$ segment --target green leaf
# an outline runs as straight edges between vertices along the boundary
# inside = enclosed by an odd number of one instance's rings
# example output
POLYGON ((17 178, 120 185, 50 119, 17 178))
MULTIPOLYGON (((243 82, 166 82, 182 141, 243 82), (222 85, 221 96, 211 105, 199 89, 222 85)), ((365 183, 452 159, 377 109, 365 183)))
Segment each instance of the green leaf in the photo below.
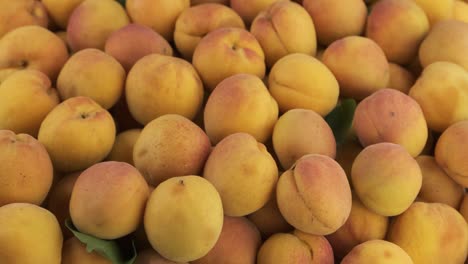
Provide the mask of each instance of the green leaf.
MULTIPOLYGON (((133 240, 124 242, 131 243, 131 252, 130 256, 126 256, 119 245, 123 242, 116 240, 105 240, 97 238, 93 236, 82 233, 77 230, 70 219, 67 219, 65 222, 66 227, 72 232, 77 239, 86 245, 87 252, 91 252, 94 251, 108 259, 114 264, 133 264, 135 260, 137 255, 135 246, 133 240)), ((128 240, 127 238, 123 240, 128 240)))
POLYGON ((126 0, 117 0, 125 9, 126 1, 126 0))
POLYGON ((354 99, 343 99, 335 108, 334 110, 325 117, 326 122, 328 123, 332 130, 336 141, 338 145, 342 144, 346 139, 351 128, 357 103, 354 99))

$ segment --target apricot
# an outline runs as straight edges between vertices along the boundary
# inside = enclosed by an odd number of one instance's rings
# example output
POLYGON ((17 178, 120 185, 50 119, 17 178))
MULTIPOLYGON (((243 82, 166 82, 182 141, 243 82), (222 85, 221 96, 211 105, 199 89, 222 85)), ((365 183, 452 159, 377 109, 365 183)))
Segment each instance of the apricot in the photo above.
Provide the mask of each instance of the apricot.
POLYGON ((22 70, 11 74, 7 79, 0 84, 0 129, 5 129, 13 131, 16 133, 26 133, 36 138, 41 124, 47 115, 59 102, 59 98, 56 90, 51 87, 51 81, 46 75, 39 71, 35 70, 22 70))
POLYGON ((10 203, 17 203, 21 202, 39 205, 44 201, 51 187, 53 179, 53 169, 51 160, 44 146, 31 136, 26 134, 16 134, 9 130, 0 130, 0 163, 3 167, 0 171, 0 207, 10 203))
POLYGON ((273 3, 264 11, 260 12, 253 22, 250 29, 251 32, 259 42, 265 54, 266 64, 270 69, 279 59, 289 54, 301 53, 314 56, 316 52, 317 46, 316 34, 313 21, 305 9, 297 3, 289 1, 278 1, 273 3))
POLYGON ((194 174, 200 174, 211 150, 211 145, 208 137, 203 130, 185 117, 178 115, 171 114, 162 116, 153 120, 144 127, 134 146, 133 154, 133 158, 136 167, 143 175, 150 185, 156 186, 163 181, 172 177, 194 174))
POLYGON ((229 27, 227 28, 220 28, 212 31, 202 38, 194 52, 192 62, 194 66, 200 75, 204 83, 207 90, 211 91, 222 81, 228 77, 236 74, 243 73, 255 75, 261 79, 265 76, 266 67, 265 64, 265 56, 261 46, 255 37, 245 29, 229 27))
POLYGON ((67 47, 59 37, 50 31, 42 27, 35 25, 30 25, 17 28, 4 35, 0 40, 0 76, 6 74, 5 71, 10 73, 14 70, 32 69, 40 71, 47 75, 52 82, 54 82, 58 74, 68 58, 68 54, 67 47))
POLYGON ((248 218, 258 229, 262 235, 263 238, 267 238, 274 234, 279 233, 285 233, 293 230, 294 229, 284 218, 278 208, 276 196, 276 192, 273 192, 268 202, 261 208, 248 216, 248 218))
POLYGON ((278 118, 278 106, 276 102, 261 79, 254 75, 246 74, 237 74, 223 80, 209 96, 204 111, 204 124, 205 130, 212 143, 216 144, 230 134, 242 132, 251 134, 256 140, 262 143, 266 142, 271 136, 275 123, 278 118))
POLYGON ((349 217, 342 227, 341 227, 335 232, 326 237, 332 246, 335 255, 338 259, 342 259, 345 256, 356 246, 369 240, 384 239, 386 234, 389 222, 388 217, 377 214, 365 207, 356 195, 353 194, 351 211, 349 217))
POLYGON ((388 142, 398 144, 405 148, 411 156, 416 157, 421 153, 427 141, 428 135, 428 127, 422 110, 418 103, 411 97, 399 91, 392 89, 382 89, 365 98, 359 103, 355 111, 353 125, 360 142, 364 147, 381 142, 388 142))
POLYGON ((170 42, 173 38, 173 34, 177 18, 184 10, 190 6, 190 0, 162 0, 158 1, 150 0, 126 0, 126 10, 134 23, 141 24, 150 27, 170 42))
POLYGON ((23 69, 8 68, 4 68, 6 69, 0 69, 0 85, 3 82, 12 74, 22 70, 23 69))
POLYGON ((67 49, 68 52, 71 53, 71 49, 69 44, 68 41, 67 36, 67 32, 65 31, 56 31, 55 33, 62 41, 65 45, 67 49))
POLYGON ((391 63, 389 63, 389 72, 390 76, 388 85, 386 86, 389 88, 398 90, 406 94, 408 94, 410 89, 414 84, 416 80, 415 75, 414 77, 413 73, 408 70, 397 64, 391 63))
POLYGON ((417 5, 413 0, 382 0, 373 5, 367 21, 366 32, 366 36, 376 42, 382 49, 387 57, 388 61, 403 65, 410 63, 415 58, 418 53, 419 47, 421 43, 424 39, 430 28, 429 21, 423 9, 417 5))
POLYGON ((390 226, 387 236, 387 240, 400 246, 412 259, 415 264, 432 263, 463 263, 467 257, 468 253, 468 227, 467 223, 461 214, 453 208, 447 205, 439 203, 433 203, 415 202, 402 214, 396 217, 390 226), (413 243, 416 241, 421 241, 418 243, 413 243))
POLYGON ((63 239, 59 224, 53 214, 39 206, 27 203, 12 203, 0 207, 0 224, 2 227, 0 230, 0 247, 2 250, 0 256, 0 263, 10 263, 33 264, 41 263, 56 264, 60 264, 63 239))
POLYGON ((466 103, 468 96, 468 72, 463 68, 456 64, 448 62, 435 62, 425 68, 421 75, 410 90, 409 95, 417 101, 423 112, 429 128, 437 132, 442 132, 456 122, 468 119, 468 107, 466 103), (443 80, 439 76, 444 76, 443 80))
POLYGON ((243 217, 233 217, 225 216, 224 218, 222 230, 220 236, 215 245, 204 257, 191 262, 193 264, 209 264, 213 263, 236 264, 240 263, 249 264, 255 264, 257 252, 261 244, 261 239, 260 234, 256 227, 250 221, 243 217))
POLYGON ((175 45, 184 58, 191 61, 194 51, 203 37, 210 32, 220 28, 229 27, 235 27, 245 29, 244 23, 241 17, 232 9, 224 5, 216 3, 203 3, 205 4, 196 5, 184 10, 178 17, 175 25, 174 38, 175 45))
POLYGON ((293 234, 307 244, 311 253, 312 260, 311 264, 335 264, 334 259, 333 250, 330 244, 327 239, 323 236, 312 235, 298 230, 294 230, 293 234))
POLYGON ((402 146, 392 143, 378 143, 366 147, 356 158, 353 164, 351 177, 353 186, 357 195, 364 205, 375 213, 385 216, 394 216, 403 213, 414 201, 421 188, 422 182, 422 174, 417 162, 402 146))
POLYGON ((370 240, 358 245, 351 250, 344 258, 340 263, 343 264, 359 264, 364 263, 387 264, 391 264, 395 263, 404 264, 413 264, 411 257, 401 248, 397 245, 393 243, 383 240, 370 240))
POLYGON ((0 38, 7 33, 12 30, 22 26, 31 25, 37 25, 42 27, 47 28, 49 21, 48 11, 46 8, 44 1, 34 0, 18 0, 14 1, 4 0, 0 0, 0 6, 2 6, 0 13, 0 38))
POLYGON ((338 81, 340 88, 340 95, 346 97, 351 97, 358 100, 363 99, 374 92, 380 89, 386 88, 389 81, 389 65, 384 52, 377 43, 370 39, 359 36, 350 36, 337 40, 329 45, 323 54, 322 61, 332 72, 338 81))
POLYGON ((446 0, 442 1, 436 0, 412 0, 420 6, 424 10, 431 25, 432 26, 436 25, 439 21, 451 19, 453 15, 454 0, 446 0))
POLYGON ((285 264, 308 263, 312 263, 312 255, 307 244, 294 235, 287 233, 277 233, 268 238, 262 245, 258 252, 257 259, 257 264, 263 264, 280 263, 285 264))
POLYGON ((437 203, 444 203, 456 209, 458 208, 463 198, 464 192, 464 188, 456 182, 447 174, 444 171, 437 163, 434 157, 430 156, 422 155, 416 158, 416 160, 420 166, 423 178, 421 190, 418 195, 423 201, 437 203))
MULTIPOLYGON (((468 53, 465 51, 468 44, 468 23, 455 20, 445 20, 438 23, 433 26, 426 37, 421 44, 419 51, 419 56, 422 67, 426 67, 433 63, 442 61, 455 63, 461 66, 466 70, 468 70, 468 53)), ((434 2, 439 2, 443 4, 454 1, 434 1, 434 2)))
POLYGON ((91 98, 105 109, 108 109, 115 105, 123 93, 126 75, 124 69, 116 59, 100 50, 92 48, 88 48, 79 51, 70 57, 61 70, 57 80, 57 88, 62 101, 77 96, 85 96, 91 98))
POLYGON ((73 188, 78 177, 82 173, 80 172, 71 173, 64 176, 53 185, 48 195, 48 199, 46 207, 50 212, 54 214, 58 221, 60 225, 64 239, 67 239, 73 236, 72 232, 65 226, 65 221, 70 218, 70 209, 69 211, 70 200, 73 188))
POLYGON ((282 115, 278 120, 274 127, 272 139, 274 150, 280 162, 283 169, 289 169, 298 159, 307 154, 321 154, 334 158, 336 154, 336 142, 332 130, 322 117, 312 110, 300 109, 292 109, 282 115))
POLYGON ((308 233, 315 235, 327 235, 332 233, 339 229, 345 222, 349 216, 351 209, 352 200, 350 186, 345 174, 339 164, 330 157, 318 154, 308 154, 299 159, 292 168, 281 175, 278 182, 276 191, 278 206, 286 221, 299 230, 308 233))
POLYGON ((73 11, 80 3, 85 0, 42 0, 42 4, 46 7, 48 14, 53 22, 62 29, 67 29, 68 21, 73 11))
POLYGON ((123 7, 117 2, 113 0, 102 0, 98 1, 92 0, 85 0, 77 6, 70 15, 67 27, 67 37, 71 48, 74 52, 87 48, 94 48, 103 50, 107 39, 113 32, 125 26, 130 23, 129 18, 123 7))
POLYGON ((114 144, 111 151, 106 159, 110 161, 116 161, 125 162, 134 165, 133 156, 133 152, 134 146, 139 137, 141 133, 142 129, 130 129, 117 134, 114 144))
POLYGON ((468 23, 468 3, 460 0, 455 0, 453 7, 453 19, 465 22, 466 23, 468 23))
POLYGON ((268 77, 268 81, 269 91, 278 103, 280 112, 283 113, 296 108, 309 109, 314 111, 322 116, 329 114, 335 107, 338 101, 339 91, 339 85, 337 80, 331 71, 321 62, 313 57, 303 54, 296 53, 283 57, 273 66, 268 77))
POLYGON ((203 176, 214 185, 221 197, 223 204, 224 213, 229 216, 244 216, 254 212, 264 206, 268 201, 275 189, 278 177, 278 170, 275 162, 273 158, 262 143, 257 142, 253 136, 245 133, 237 133, 227 136, 214 147, 205 164, 204 169, 203 176))
POLYGON ((112 116, 98 104, 88 97, 78 96, 65 100, 53 109, 46 117, 42 123, 39 130, 38 139, 46 148, 52 160, 55 169, 62 172, 72 172, 83 170, 104 159, 111 150, 115 139, 116 128, 112 116))
POLYGON ((103 239, 114 239, 122 237, 136 230, 143 217, 144 210, 149 194, 148 186, 142 175, 132 166, 123 162, 108 161, 96 164, 83 171, 77 179, 73 188, 70 200, 70 211, 71 219, 75 227, 81 232, 103 239))
POLYGON ((461 121, 452 125, 444 131, 437 141, 435 149, 435 158, 437 163, 452 179, 463 187, 468 188, 468 166, 466 162, 466 143, 468 139, 468 121, 461 121))
POLYGON ((202 106, 204 92, 202 83, 200 78, 193 66, 188 62, 182 59, 158 54, 151 54, 140 59, 131 69, 126 80, 125 95, 129 110, 134 118, 143 125, 147 124, 154 119, 166 114, 176 114, 184 116, 189 119, 193 119, 202 106))
POLYGON ((188 175, 190 176, 173 177, 159 184, 151 194, 146 207, 144 218, 144 225, 149 241, 154 249, 167 259, 177 262, 186 262, 198 259, 206 255, 214 247, 220 236, 223 224, 223 209, 221 199, 214 186, 207 180, 198 176, 188 175))
POLYGON ((113 32, 106 40, 104 48, 106 52, 117 60, 124 68, 128 72, 138 60, 147 55, 155 53, 168 56, 172 56, 173 52, 172 48, 168 42, 160 35, 147 26, 136 24, 129 24, 113 32))
POLYGON ((261 11, 265 10, 272 4, 280 0, 230 0, 230 5, 233 10, 241 16, 245 23, 249 26, 255 18, 261 11))
POLYGON ((345 2, 338 0, 304 0, 302 4, 312 18, 316 29, 318 42, 322 45, 327 46, 337 40, 348 36, 361 35, 365 28, 367 13, 367 8, 363 0, 349 0, 345 2))

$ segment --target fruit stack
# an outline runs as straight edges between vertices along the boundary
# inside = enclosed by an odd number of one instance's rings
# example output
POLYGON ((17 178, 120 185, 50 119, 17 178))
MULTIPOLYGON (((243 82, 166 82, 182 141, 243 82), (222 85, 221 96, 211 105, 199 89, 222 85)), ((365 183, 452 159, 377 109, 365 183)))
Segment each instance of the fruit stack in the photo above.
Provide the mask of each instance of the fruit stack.
POLYGON ((213 264, 468 264, 468 22, 468 0, 48 0, 0 0, 0 264, 83 264, 94 263, 137 264, 174 263, 213 264))

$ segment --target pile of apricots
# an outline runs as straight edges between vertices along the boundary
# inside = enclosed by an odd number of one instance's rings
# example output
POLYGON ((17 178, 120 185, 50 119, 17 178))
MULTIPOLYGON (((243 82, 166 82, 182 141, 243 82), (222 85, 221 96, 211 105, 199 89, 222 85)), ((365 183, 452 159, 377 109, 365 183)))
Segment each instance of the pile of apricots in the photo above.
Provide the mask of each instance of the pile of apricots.
POLYGON ((7 264, 355 264, 467 264, 468 246, 468 0, 100 0, 0 0, 0 263, 7 264))

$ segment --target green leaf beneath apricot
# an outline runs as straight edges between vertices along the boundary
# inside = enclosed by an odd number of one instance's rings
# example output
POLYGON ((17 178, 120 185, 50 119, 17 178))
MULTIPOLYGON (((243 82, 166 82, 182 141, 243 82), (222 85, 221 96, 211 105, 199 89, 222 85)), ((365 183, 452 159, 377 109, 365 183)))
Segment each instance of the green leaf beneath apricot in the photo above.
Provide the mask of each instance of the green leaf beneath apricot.
POLYGON ((117 0, 125 9, 126 1, 126 0, 117 0))
POLYGON ((338 145, 342 144, 346 139, 350 131, 353 122, 354 114, 356 108, 357 102, 353 99, 343 99, 338 104, 333 111, 324 118, 331 128, 335 137, 337 144, 338 145))
POLYGON ((105 240, 97 238, 93 236, 82 233, 77 230, 70 219, 67 219, 65 222, 66 227, 72 232, 77 239, 86 245, 87 252, 91 252, 94 251, 108 259, 114 264, 133 264, 136 258, 137 254, 134 242, 132 239, 124 242, 132 245, 125 248, 130 247, 130 250, 122 250, 122 241, 114 240, 105 240), (128 257, 123 252, 125 251, 131 251, 128 257))

